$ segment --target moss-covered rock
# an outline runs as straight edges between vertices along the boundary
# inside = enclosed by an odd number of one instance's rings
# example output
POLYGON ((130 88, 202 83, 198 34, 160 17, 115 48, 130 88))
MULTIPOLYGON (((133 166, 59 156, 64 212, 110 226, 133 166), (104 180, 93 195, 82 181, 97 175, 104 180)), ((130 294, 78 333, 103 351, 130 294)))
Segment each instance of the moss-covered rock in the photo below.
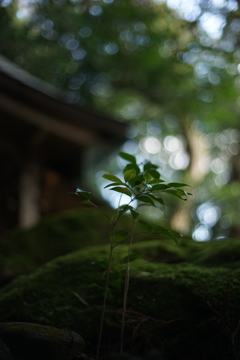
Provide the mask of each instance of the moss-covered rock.
MULTIPOLYGON (((168 264, 159 262, 161 252, 162 242, 158 241, 136 243, 132 249, 150 261, 154 257, 154 262, 140 259, 133 262, 131 266, 131 276, 129 293, 125 342, 125 350, 141 354, 152 347, 159 348, 167 359, 189 360, 212 359, 235 360, 233 353, 240 350, 240 333, 234 335, 239 319, 240 271, 227 268, 211 268, 183 262, 178 264, 168 264)), ((62 328, 67 327, 81 335, 86 342, 86 353, 93 354, 96 348, 104 288, 105 261, 108 257, 109 250, 107 246, 97 246, 84 249, 54 260, 30 275, 20 277, 0 290, 0 321, 20 321, 33 322, 62 328)), ((119 346, 124 271, 120 262, 127 252, 126 246, 122 245, 114 250, 114 270, 112 274, 104 327, 102 351, 117 351, 119 346)), ((178 256, 183 260, 187 252, 179 251, 178 256)), ((188 249, 195 246, 195 242, 189 243, 188 249)), ((201 243, 199 253, 204 249, 201 243)), ((193 253, 188 250, 188 258, 193 253)))
POLYGON ((10 351, 7 347, 5 343, 1 340, 1 339, 0 337, 0 359, 3 360, 16 360, 13 357, 12 353, 10 351))
MULTIPOLYGON (((108 219, 97 209, 83 207, 78 210, 73 210, 46 216, 40 223, 33 227, 26 230, 22 230, 18 229, 11 232, 4 238, 0 240, 0 285, 17 275, 26 274, 35 270, 40 266, 49 261, 57 257, 77 250, 90 245, 95 245, 108 243, 112 229, 108 219)), ((168 262, 177 262, 184 261, 186 257, 182 251, 173 246, 170 242, 169 244, 163 245, 161 253, 161 261, 168 262)), ((120 229, 129 230, 131 226, 131 221, 129 216, 125 214, 118 225, 120 229)), ((135 240, 152 239, 159 239, 160 235, 148 235, 145 234, 136 236, 135 240)), ((105 211, 112 216, 113 210, 106 208, 105 211)), ((136 231, 143 229, 136 227, 136 231)))
MULTIPOLYGON (((69 211, 47 216, 37 225, 27 230, 15 230, 11 232, 4 238, 0 242, 0 285, 12 278, 18 275, 25 274, 34 271, 45 263, 59 256, 69 253, 87 246, 108 243, 111 230, 108 219, 96 209, 88 208, 69 211)), ((195 263, 199 265, 218 266, 228 262, 229 267, 240 265, 240 253, 239 240, 231 241, 231 245, 225 249, 225 241, 208 242, 203 244, 189 239, 180 239, 178 248, 174 242, 168 239, 164 241, 154 249, 150 247, 147 248, 143 246, 144 258, 153 262, 180 263, 185 261, 195 263)), ((146 234, 135 237, 135 241, 150 239, 159 239, 161 236, 154 234, 146 234)), ((130 226, 130 218, 126 215, 119 224, 119 229, 127 230, 130 226)), ((105 209, 111 215, 113 210, 105 209)), ((137 232, 142 230, 136 228, 137 232)))
MULTIPOLYGON (((77 250, 87 246, 108 243, 111 231, 111 227, 108 220, 99 210, 87 207, 83 207, 78 210, 67 211, 52 215, 46 216, 38 225, 26 230, 15 230, 11 232, 4 238, 0 240, 0 285, 17 275, 26 274, 35 270, 40 266, 49 261, 57 257, 77 250)), ((206 266, 221 266, 236 267, 240 266, 240 251, 239 240, 234 240, 225 248, 226 241, 222 241, 203 243, 199 243, 185 238, 179 240, 179 246, 169 239, 158 244, 157 248, 147 247, 143 245, 141 254, 147 260, 155 262, 175 263, 188 262, 192 262, 198 265, 206 266)), ((155 234, 144 234, 133 238, 137 241, 149 239, 158 239, 161 237, 155 234)), ((130 226, 130 218, 126 215, 119 224, 119 229, 127 230, 130 226)), ((105 211, 111 216, 112 210, 106 208, 105 211)), ((137 232, 142 230, 137 227, 137 232)))
POLYGON ((79 358, 84 348, 85 344, 81 336, 74 332, 69 330, 64 330, 48 326, 39 325, 39 324, 15 322, 0 323, 0 334, 1 338, 11 351, 13 353, 15 360, 72 360, 77 357, 79 358))
POLYGON ((240 239, 229 239, 225 240, 214 240, 204 243, 197 243, 197 248, 188 256, 187 260, 201 266, 216 267, 225 267, 234 269, 238 269, 240 266, 240 239))
MULTIPOLYGON (((111 229, 109 225, 109 221, 96 209, 85 207, 78 210, 67 211, 60 213, 46 216, 40 223, 33 227, 26 230, 22 230, 18 229, 11 232, 4 238, 0 240, 0 284, 6 278, 10 278, 20 274, 25 274, 35 270, 46 262, 51 260, 57 257, 82 248, 86 246, 108 243, 111 229)), ((110 210, 106 209, 107 213, 110 210)))

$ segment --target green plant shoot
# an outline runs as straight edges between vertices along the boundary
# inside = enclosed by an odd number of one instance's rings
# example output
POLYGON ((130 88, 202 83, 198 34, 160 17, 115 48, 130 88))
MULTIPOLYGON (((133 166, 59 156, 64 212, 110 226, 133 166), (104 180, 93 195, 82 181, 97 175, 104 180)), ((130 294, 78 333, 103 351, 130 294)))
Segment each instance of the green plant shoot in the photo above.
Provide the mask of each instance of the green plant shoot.
MULTIPOLYGON (((111 182, 104 187, 120 195, 119 204, 112 219, 100 208, 99 209, 109 220, 112 228, 108 266, 106 272, 106 283, 100 328, 97 356, 97 360, 99 355, 103 327, 104 315, 106 307, 106 303, 112 264, 112 256, 114 248, 124 242, 129 242, 128 253, 122 260, 122 264, 126 264, 126 269, 124 293, 122 317, 121 342, 120 352, 122 353, 123 349, 123 344, 128 290, 129 286, 130 270, 129 263, 139 257, 131 252, 133 237, 144 232, 150 233, 161 234, 171 239, 177 243, 177 238, 181 235, 176 232, 165 228, 161 226, 153 226, 147 222, 139 219, 139 209, 143 206, 150 206, 158 208, 164 211, 165 207, 165 203, 162 196, 163 193, 174 196, 184 201, 188 200, 188 196, 192 194, 183 189, 190 186, 184 183, 179 183, 175 182, 167 183, 163 180, 157 166, 147 161, 139 167, 135 156, 120 151, 119 156, 128 162, 123 170, 121 179, 113 174, 104 174, 103 178, 111 182), (122 215, 128 211, 132 220, 131 231, 121 230, 117 230, 116 227, 122 215), (137 222, 145 231, 134 233, 134 226, 137 222), (126 204, 121 205, 121 198, 122 194, 127 195, 129 199, 126 204), (138 203, 133 207, 133 203, 138 203)), ((77 188, 75 194, 85 199, 80 203, 91 205, 98 208, 91 200, 92 195, 90 192, 77 188)))

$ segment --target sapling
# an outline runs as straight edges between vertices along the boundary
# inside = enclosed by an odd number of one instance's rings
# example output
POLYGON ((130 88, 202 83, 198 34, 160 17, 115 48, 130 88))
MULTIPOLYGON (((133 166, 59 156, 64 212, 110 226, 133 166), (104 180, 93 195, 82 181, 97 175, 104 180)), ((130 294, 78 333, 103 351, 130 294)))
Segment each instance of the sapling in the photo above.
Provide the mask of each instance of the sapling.
POLYGON ((173 182, 167 183, 162 179, 157 166, 146 160, 143 164, 138 165, 135 157, 124 152, 120 152, 119 156, 128 162, 122 172, 122 179, 112 174, 105 174, 101 177, 111 182, 104 187, 120 195, 119 203, 112 218, 100 208, 91 201, 92 194, 90 192, 77 188, 75 194, 84 198, 83 203, 97 207, 109 220, 112 227, 108 265, 106 273, 106 282, 100 326, 97 354, 96 358, 98 359, 102 335, 104 318, 109 284, 109 278, 111 273, 113 252, 114 248, 124 242, 128 242, 128 253, 121 263, 126 263, 126 270, 123 303, 120 352, 122 353, 123 349, 123 345, 125 322, 125 318, 129 285, 130 269, 129 263, 135 260, 138 256, 132 252, 132 243, 134 237, 145 232, 149 233, 162 234, 170 238, 177 243, 177 238, 179 234, 172 230, 169 230, 161 226, 152 226, 147 222, 139 219, 139 208, 143 206, 150 206, 158 208, 164 211, 165 205, 162 195, 163 193, 172 195, 186 201, 191 194, 181 188, 189 185, 186 184, 173 182), (130 231, 122 230, 117 230, 117 226, 121 217, 126 212, 130 212, 132 225, 130 231), (138 222, 145 231, 138 232, 134 232, 134 225, 138 222), (129 199, 127 203, 121 205, 121 199, 123 194, 128 196, 129 199))

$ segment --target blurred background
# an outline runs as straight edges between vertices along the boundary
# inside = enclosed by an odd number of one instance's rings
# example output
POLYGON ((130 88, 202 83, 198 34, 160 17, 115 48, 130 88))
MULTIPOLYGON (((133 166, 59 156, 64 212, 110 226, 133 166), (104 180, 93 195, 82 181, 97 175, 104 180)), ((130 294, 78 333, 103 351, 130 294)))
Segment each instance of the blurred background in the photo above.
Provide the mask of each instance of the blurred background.
POLYGON ((116 202, 108 190, 102 190, 105 183, 101 176, 107 171, 117 175, 126 164, 116 156, 120 150, 135 155, 140 164, 144 158, 160 166, 161 177, 167 181, 184 182, 190 184, 193 195, 187 202, 182 203, 171 198, 165 214, 152 212, 151 208, 145 210, 145 217, 160 218, 168 226, 198 241, 240 236, 240 61, 240 16, 239 3, 234 0, 0 0, 0 81, 0 110, 1 206, 1 236, 16 226, 27 227, 38 222, 42 215, 78 206, 78 202, 66 193, 78 185, 94 193, 98 202, 107 201, 111 206, 116 202))

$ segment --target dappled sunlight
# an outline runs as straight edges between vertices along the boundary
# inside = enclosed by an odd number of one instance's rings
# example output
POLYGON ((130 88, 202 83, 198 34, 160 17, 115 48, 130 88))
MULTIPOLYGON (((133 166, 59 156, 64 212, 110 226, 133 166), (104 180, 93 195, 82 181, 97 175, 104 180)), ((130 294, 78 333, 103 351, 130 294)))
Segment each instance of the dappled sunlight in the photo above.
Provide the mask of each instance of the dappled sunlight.
POLYGON ((197 241, 206 241, 210 240, 212 236, 212 232, 211 229, 204 225, 200 224, 198 224, 195 228, 192 235, 192 238, 197 241))
POLYGON ((183 170, 187 168, 190 162, 190 157, 188 153, 186 152, 179 152, 181 153, 174 154, 170 156, 169 160, 169 164, 172 169, 179 170, 183 170))
POLYGON ((155 154, 159 153, 159 152, 161 148, 161 144, 159 140, 155 137, 149 136, 150 137, 142 138, 140 141, 139 146, 142 152, 146 152, 151 154, 155 154))
MULTIPOLYGON (((91 176, 98 189, 106 184, 99 179, 106 162, 119 173, 126 164, 124 159, 116 159, 118 149, 137 157, 139 164, 145 159, 159 166, 161 176, 168 181, 186 182, 191 184, 194 195, 188 208, 181 206, 174 198, 168 221, 184 219, 186 233, 198 241, 206 241, 216 237, 229 235, 237 222, 231 209, 233 205, 237 208, 238 204, 234 202, 234 196, 239 197, 238 183, 240 176, 239 158, 240 154, 240 52, 238 48, 240 31, 240 20, 235 12, 238 8, 237 1, 211 0, 207 1, 169 0, 130 1, 112 0, 56 0, 48 3, 42 0, 21 0, 13 6, 12 0, 2 0, 0 6, 9 19, 3 29, 2 53, 34 75, 62 89, 62 99, 67 103, 86 107, 86 111, 92 111, 129 125, 124 144, 116 144, 116 152, 101 160, 101 170, 94 164, 88 164, 92 172, 91 176), (223 210, 227 203, 219 200, 222 196, 229 199, 228 210, 223 210), (7 45, 4 37, 9 38, 7 45)), ((118 201, 114 192, 98 190, 103 198, 115 207, 118 201)), ((87 183, 90 171, 83 174, 87 183)), ((122 203, 127 202, 127 197, 122 195, 122 203)))
POLYGON ((207 226, 209 227, 213 227, 219 219, 221 215, 221 213, 220 209, 209 202, 205 203, 204 203, 198 207, 196 211, 198 219, 202 224, 207 226))
POLYGON ((226 22, 225 17, 219 14, 216 15, 209 12, 205 12, 202 16, 200 20, 200 24, 210 37, 214 39, 217 39, 221 38, 223 32, 223 28, 226 24, 226 22))

